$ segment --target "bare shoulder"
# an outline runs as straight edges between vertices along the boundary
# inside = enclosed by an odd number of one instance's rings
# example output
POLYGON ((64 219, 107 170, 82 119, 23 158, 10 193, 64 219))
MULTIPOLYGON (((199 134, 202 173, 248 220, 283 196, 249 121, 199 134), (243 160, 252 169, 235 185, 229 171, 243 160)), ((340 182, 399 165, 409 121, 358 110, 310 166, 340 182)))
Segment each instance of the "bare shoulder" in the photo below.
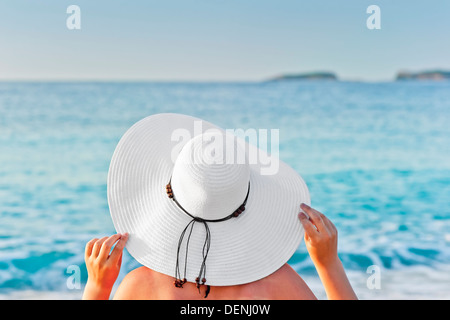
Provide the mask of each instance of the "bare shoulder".
POLYGON ((316 299, 316 297, 301 277, 292 267, 285 263, 282 267, 272 274, 267 277, 256 282, 251 287, 252 291, 259 292, 259 294, 266 292, 267 297, 271 299, 282 299, 286 300, 293 299, 316 299))
POLYGON ((154 272, 150 269, 146 267, 139 267, 129 272, 124 278, 120 284, 114 296, 114 299, 122 299, 126 300, 141 299, 145 299, 150 298, 151 289, 153 285, 154 280, 154 272))
POLYGON ((316 297, 309 287, 301 277, 291 266, 286 263, 283 267, 280 268, 280 272, 279 276, 283 279, 279 280, 286 284, 284 286, 285 288, 285 292, 288 296, 283 299, 317 299, 316 297))
POLYGON ((286 280, 290 279, 293 280, 299 281, 300 279, 302 282, 302 279, 298 273, 288 264, 287 263, 285 264, 272 275, 277 278, 282 278, 286 280))
MULTIPOLYGON (((214 299, 286 299, 316 299, 314 294, 296 271, 286 263, 274 273, 264 278, 254 282, 242 285, 223 287, 212 287, 209 298, 214 299)), ((118 288, 113 299, 133 300, 156 299, 198 299, 199 296, 192 283, 186 283, 187 289, 191 286, 191 290, 175 290, 173 285, 172 278, 152 270, 146 267, 141 267, 132 271, 125 276, 118 288)))

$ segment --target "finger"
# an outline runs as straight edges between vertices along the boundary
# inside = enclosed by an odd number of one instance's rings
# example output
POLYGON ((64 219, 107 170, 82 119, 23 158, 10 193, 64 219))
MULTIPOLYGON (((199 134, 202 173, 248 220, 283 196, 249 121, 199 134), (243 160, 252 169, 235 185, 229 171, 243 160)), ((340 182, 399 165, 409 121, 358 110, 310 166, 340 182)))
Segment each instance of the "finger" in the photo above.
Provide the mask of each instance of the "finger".
POLYGON ((119 241, 117 243, 112 252, 110 256, 110 259, 114 262, 118 262, 122 255, 123 250, 125 246, 129 236, 128 233, 124 233, 126 234, 123 234, 119 241))
POLYGON ((91 256, 94 243, 99 239, 95 238, 93 239, 92 239, 88 242, 87 243, 85 249, 85 259, 86 259, 91 256))
POLYGON ((102 259, 107 259, 111 250, 111 249, 116 241, 120 239, 121 235, 122 234, 114 234, 105 240, 102 245, 99 253, 99 257, 102 259))
POLYGON ((304 210, 309 217, 312 222, 316 227, 319 232, 324 231, 325 227, 325 226, 320 215, 321 215, 321 213, 314 209, 303 203, 301 205, 301 209, 304 210))
POLYGON ((306 216, 303 212, 300 212, 298 215, 299 219, 303 226, 305 231, 305 238, 307 237, 312 238, 314 239, 318 234, 318 232, 316 228, 312 223, 306 216))
POLYGON ((337 230, 333 223, 324 215, 322 214, 321 216, 322 220, 330 233, 335 234, 337 233, 337 230))
POLYGON ((98 257, 101 247, 103 243, 108 237, 104 237, 98 240, 94 243, 91 256, 98 257))

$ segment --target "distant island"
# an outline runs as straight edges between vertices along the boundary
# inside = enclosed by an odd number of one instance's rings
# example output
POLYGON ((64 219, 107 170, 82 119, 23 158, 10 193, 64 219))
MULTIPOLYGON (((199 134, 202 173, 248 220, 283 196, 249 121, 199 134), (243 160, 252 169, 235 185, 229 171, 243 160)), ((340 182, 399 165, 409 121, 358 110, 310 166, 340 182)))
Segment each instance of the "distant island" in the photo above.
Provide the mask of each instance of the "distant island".
POLYGON ((332 81, 338 80, 337 76, 334 73, 330 72, 312 72, 310 73, 293 74, 281 75, 270 79, 267 81, 284 81, 303 80, 334 80, 332 81))
MULTIPOLYGON (((292 74, 284 74, 274 77, 270 78, 264 81, 274 82, 297 81, 313 81, 320 80, 337 81, 341 81, 336 74, 332 72, 318 72, 312 72, 292 74)), ((436 70, 426 70, 428 71, 417 72, 399 71, 396 76, 395 81, 402 81, 406 80, 419 81, 423 80, 426 81, 446 81, 450 80, 450 71, 436 70)))
POLYGON ((398 73, 396 79, 397 81, 406 80, 430 80, 435 81, 450 80, 450 71, 432 70, 433 71, 429 71, 417 72, 415 73, 403 71, 398 73))

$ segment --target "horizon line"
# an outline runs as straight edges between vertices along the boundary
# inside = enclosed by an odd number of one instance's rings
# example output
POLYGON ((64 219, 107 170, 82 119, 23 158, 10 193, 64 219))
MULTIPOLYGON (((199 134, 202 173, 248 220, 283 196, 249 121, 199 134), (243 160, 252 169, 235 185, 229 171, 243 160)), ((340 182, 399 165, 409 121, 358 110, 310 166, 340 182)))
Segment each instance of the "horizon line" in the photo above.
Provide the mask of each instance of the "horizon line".
MULTIPOLYGON (((183 79, 185 78, 179 79, 145 78, 0 78, 0 82, 74 82, 142 82, 165 83, 255 83, 276 82, 273 78, 255 79, 183 79)), ((334 80, 324 79, 304 79, 280 81, 281 82, 287 82, 291 81, 306 82, 360 82, 369 83, 392 82, 396 82, 396 79, 376 79, 372 80, 368 79, 354 79, 338 78, 334 80)))
POLYGON ((155 79, 148 78, 150 79, 106 78, 96 78, 92 79, 88 78, 48 78, 28 78, 19 79, 15 78, 9 79, 0 79, 0 83, 162 83, 181 83, 204 84, 208 83, 213 84, 215 83, 220 84, 245 83, 249 84, 270 83, 326 83, 340 82, 343 83, 365 83, 369 84, 382 83, 411 82, 448 82, 448 80, 441 80, 421 79, 417 80, 413 79, 407 80, 388 79, 382 80, 354 79, 337 79, 333 80, 327 79, 305 79, 283 80, 277 80, 267 79, 259 80, 237 79, 232 80, 230 79, 155 79))
POLYGON ((206 79, 184 78, 174 79, 154 78, 138 77, 134 78, 126 77, 122 78, 106 77, 86 77, 50 78, 34 77, 4 78, 0 78, 0 82, 143 82, 166 83, 260 83, 274 81, 278 77, 293 75, 308 75, 318 73, 328 73, 332 74, 336 77, 334 80, 328 79, 294 79, 290 80, 286 79, 285 81, 307 81, 311 82, 316 81, 358 82, 363 83, 377 83, 394 82, 398 81, 398 75, 404 73, 409 74, 413 74, 435 72, 450 72, 442 68, 430 68, 419 71, 414 71, 403 69, 398 70, 395 76, 387 78, 368 79, 353 77, 345 77, 341 78, 336 72, 319 70, 311 71, 301 71, 297 72, 293 71, 289 72, 280 72, 276 75, 273 75, 257 79, 206 79))

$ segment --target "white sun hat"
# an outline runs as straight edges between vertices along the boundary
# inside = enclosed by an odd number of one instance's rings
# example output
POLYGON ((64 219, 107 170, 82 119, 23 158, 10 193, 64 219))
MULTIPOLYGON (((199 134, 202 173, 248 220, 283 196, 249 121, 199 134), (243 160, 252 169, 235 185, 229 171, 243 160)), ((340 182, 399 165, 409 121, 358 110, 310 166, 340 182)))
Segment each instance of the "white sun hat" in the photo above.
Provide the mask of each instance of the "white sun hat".
POLYGON ((111 161, 107 184, 108 201, 113 222, 118 233, 130 233, 126 249, 139 263, 153 270, 177 278, 176 286, 182 286, 184 277, 188 282, 204 282, 208 285, 221 286, 244 284, 264 278, 277 270, 289 260, 298 247, 303 237, 303 228, 297 216, 301 202, 310 205, 309 192, 304 181, 291 167, 254 146, 206 121, 186 115, 164 113, 146 117, 132 126, 121 139, 116 148, 111 161), (264 167, 271 161, 278 161, 278 171, 264 174, 264 167))

